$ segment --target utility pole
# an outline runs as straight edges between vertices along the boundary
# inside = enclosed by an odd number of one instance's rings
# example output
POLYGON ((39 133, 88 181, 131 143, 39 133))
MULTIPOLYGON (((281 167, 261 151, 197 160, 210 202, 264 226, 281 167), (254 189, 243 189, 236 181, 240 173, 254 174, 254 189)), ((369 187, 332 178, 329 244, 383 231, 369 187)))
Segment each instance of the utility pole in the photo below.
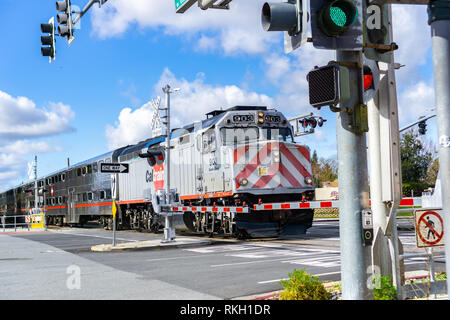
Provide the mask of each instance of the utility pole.
MULTIPOLYGON (((166 111, 165 116, 161 117, 165 120, 163 123, 166 127, 166 133, 165 131, 166 141, 166 161, 164 169, 165 175, 165 180, 166 202, 167 208, 171 204, 170 189, 170 147, 171 149, 170 140, 171 136, 170 117, 170 94, 176 92, 180 90, 179 88, 171 89, 170 85, 167 85, 162 89, 165 94, 166 100, 166 107, 161 109, 166 111)), ((171 242, 175 241, 175 234, 172 223, 173 217, 172 213, 168 209, 165 213, 165 218, 164 239, 161 241, 164 243, 171 242)))
MULTIPOLYGON (((439 143, 439 160, 441 179, 443 212, 444 212, 445 247, 446 273, 450 275, 450 1, 441 0, 431 1, 428 5, 428 13, 429 17, 428 21, 431 27, 432 47, 433 54, 434 76, 435 93, 437 120, 439 143)), ((447 276, 447 288, 450 288, 450 280, 447 276)))

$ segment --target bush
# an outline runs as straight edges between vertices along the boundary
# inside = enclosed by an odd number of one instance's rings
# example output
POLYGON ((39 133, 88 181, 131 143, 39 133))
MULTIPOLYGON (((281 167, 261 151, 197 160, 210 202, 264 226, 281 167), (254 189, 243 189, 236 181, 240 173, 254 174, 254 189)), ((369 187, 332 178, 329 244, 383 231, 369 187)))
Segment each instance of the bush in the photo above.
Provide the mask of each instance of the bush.
POLYGON ((294 269, 294 272, 289 274, 289 280, 283 280, 279 283, 284 287, 284 291, 280 293, 279 300, 329 300, 329 294, 321 282, 318 281, 318 277, 306 273, 305 269, 300 270, 294 269))
POLYGON ((396 287, 392 285, 391 277, 386 276, 382 276, 373 280, 376 285, 377 281, 380 285, 377 289, 375 286, 373 290, 374 300, 397 300, 397 291, 396 287))

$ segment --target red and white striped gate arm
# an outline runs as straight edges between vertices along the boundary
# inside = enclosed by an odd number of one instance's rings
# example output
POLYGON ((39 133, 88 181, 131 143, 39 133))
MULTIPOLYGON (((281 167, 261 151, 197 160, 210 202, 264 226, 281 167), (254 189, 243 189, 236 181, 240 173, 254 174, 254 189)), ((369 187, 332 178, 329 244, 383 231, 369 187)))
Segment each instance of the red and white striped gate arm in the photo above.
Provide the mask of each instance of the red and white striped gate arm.
MULTIPOLYGON (((254 211, 275 210, 306 209, 335 208, 339 208, 339 200, 334 200, 330 201, 321 201, 299 202, 271 203, 254 204, 253 208, 254 211)), ((249 213, 250 208, 246 206, 238 207, 199 206, 176 206, 171 208, 173 212, 202 212, 233 213, 249 213)), ((418 197, 416 198, 405 198, 401 200, 399 207, 421 207, 422 199, 418 197)))
POLYGON ((219 207, 215 206, 211 207, 200 206, 194 207, 196 206, 179 206, 175 207, 172 207, 172 211, 177 212, 215 212, 222 213, 226 212, 233 213, 248 213, 250 208, 246 207, 219 207))
MULTIPOLYGON (((339 200, 333 200, 331 201, 321 201, 299 202, 273 203, 259 204, 253 205, 253 210, 257 211, 270 210, 277 210, 300 209, 308 209, 331 208, 339 208, 339 200)), ((422 198, 405 198, 401 200, 399 207, 420 207, 422 203, 422 198)))

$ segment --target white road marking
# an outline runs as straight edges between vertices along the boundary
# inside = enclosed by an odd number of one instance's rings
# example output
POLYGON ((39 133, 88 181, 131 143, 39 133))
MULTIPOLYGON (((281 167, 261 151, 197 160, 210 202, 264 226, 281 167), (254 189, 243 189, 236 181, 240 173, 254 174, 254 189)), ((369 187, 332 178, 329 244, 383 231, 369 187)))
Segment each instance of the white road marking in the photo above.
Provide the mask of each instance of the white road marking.
MULTIPOLYGON (((263 284, 276 282, 280 282, 282 280, 287 280, 290 278, 282 278, 280 279, 269 280, 263 281, 259 281, 258 284, 263 284)), ((334 272, 331 272, 319 274, 318 274, 313 275, 319 277, 322 276, 337 274, 340 274, 341 272, 342 271, 338 271, 334 272)))

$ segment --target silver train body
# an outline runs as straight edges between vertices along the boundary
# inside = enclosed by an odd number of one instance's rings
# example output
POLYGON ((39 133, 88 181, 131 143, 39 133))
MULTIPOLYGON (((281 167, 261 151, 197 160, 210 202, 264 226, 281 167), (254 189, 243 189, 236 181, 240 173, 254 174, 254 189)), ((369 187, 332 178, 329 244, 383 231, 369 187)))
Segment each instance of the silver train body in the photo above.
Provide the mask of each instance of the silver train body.
MULTIPOLYGON (((294 143, 292 127, 282 113, 265 107, 238 106, 225 110, 219 110, 208 113, 205 119, 172 131, 170 137, 170 179, 171 199, 182 206, 242 206, 251 208, 248 213, 184 212, 183 221, 189 229, 196 232, 229 234, 235 236, 276 236, 284 233, 303 232, 312 225, 313 211, 306 209, 251 212, 252 204, 284 201, 311 200, 314 196, 309 147, 294 143)), ((157 231, 162 227, 161 206, 166 198, 165 192, 167 184, 166 138, 159 136, 108 153, 61 170, 38 180, 39 188, 46 190, 39 197, 39 206, 46 211, 48 224, 82 224, 90 220, 100 220, 107 229, 112 226, 111 214, 112 198, 119 204, 118 227, 157 231), (129 163, 129 173, 114 176, 100 172, 101 162, 129 163), (162 156, 152 162, 148 156, 162 150, 162 156)), ((31 182, 0 194, 0 213, 17 214, 34 206, 34 195, 24 192, 34 188, 31 182)))

